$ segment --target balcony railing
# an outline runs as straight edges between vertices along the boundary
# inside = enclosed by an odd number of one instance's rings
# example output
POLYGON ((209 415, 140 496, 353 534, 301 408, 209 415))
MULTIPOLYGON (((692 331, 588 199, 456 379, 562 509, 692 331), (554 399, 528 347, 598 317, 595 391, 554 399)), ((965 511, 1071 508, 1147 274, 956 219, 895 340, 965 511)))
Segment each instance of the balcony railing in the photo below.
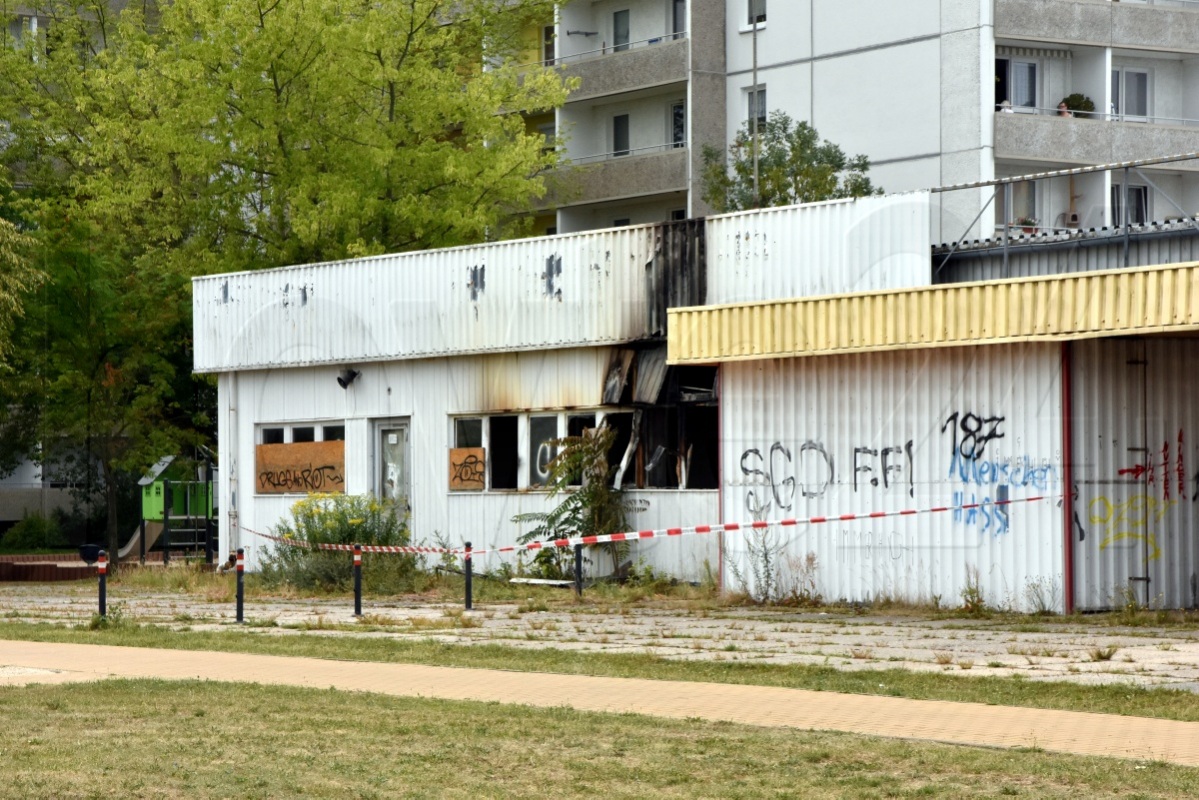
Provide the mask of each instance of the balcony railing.
MULTIPOLYGON (((605 43, 599 48, 522 65, 520 67, 543 66, 558 66, 585 62, 611 54, 658 45, 663 43, 687 38, 689 32, 681 32, 663 33, 662 35, 624 44, 612 45, 605 43)), ((572 35, 568 30, 567 35, 572 35)))
MULTIPOLYGON (((1011 113, 1015 115, 1040 116, 1059 116, 1096 121, 1106 121, 1140 123, 1164 125, 1173 125, 1181 127, 1199 127, 1199 119, 1168 117, 1154 114, 1148 115, 1112 112, 1105 113, 1098 111, 1091 112, 1073 111, 1063 115, 1056 107, 1048 108, 1023 106, 997 107, 995 113, 1011 113)), ((1199 0, 1188 0, 1196 3, 1196 8, 1199 9, 1199 0)))
POLYGON ((596 163, 609 160, 631 156, 672 151, 686 147, 686 143, 667 143, 662 144, 590 155, 570 159, 571 165, 579 165, 596 163))

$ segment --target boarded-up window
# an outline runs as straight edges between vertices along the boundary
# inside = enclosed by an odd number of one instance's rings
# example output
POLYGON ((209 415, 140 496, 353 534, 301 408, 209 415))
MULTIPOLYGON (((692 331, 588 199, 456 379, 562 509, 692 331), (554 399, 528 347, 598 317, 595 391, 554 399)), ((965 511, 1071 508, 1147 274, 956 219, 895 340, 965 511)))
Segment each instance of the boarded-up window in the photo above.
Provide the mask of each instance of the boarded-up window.
POLYGON ((308 442, 285 444, 265 444, 256 446, 256 492, 262 494, 272 494, 344 491, 344 442, 340 441, 325 442, 308 442))
POLYGON ((449 482, 449 488, 453 491, 482 491, 485 487, 485 450, 481 447, 459 447, 450 449, 449 482))

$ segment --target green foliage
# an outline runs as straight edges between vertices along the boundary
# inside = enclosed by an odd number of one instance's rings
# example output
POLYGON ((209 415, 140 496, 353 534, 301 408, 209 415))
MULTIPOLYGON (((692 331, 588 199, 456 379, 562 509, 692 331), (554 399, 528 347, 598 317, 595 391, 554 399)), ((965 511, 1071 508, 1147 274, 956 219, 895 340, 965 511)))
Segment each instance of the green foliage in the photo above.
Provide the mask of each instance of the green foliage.
POLYGON ((31 241, 27 236, 21 234, 11 222, 0 218, 0 375, 3 375, 10 346, 9 342, 13 326, 22 313, 22 296, 40 284, 42 275, 29 264, 28 251, 31 241))
POLYGON ((0 540, 0 550, 11 553, 28 552, 65 547, 66 543, 57 522, 52 518, 46 518, 38 513, 26 516, 7 531, 0 540))
POLYGON ((1063 98, 1061 102, 1066 104, 1067 108, 1078 116, 1082 116, 1095 111, 1095 106, 1093 101, 1088 97, 1081 93, 1073 93, 1063 98))
POLYGON ((874 187, 867 175, 869 163, 865 155, 847 157, 840 147, 826 140, 822 143, 816 130, 806 122, 796 122, 784 112, 774 111, 759 128, 757 134, 758 160, 758 196, 754 195, 753 172, 754 137, 749 122, 744 123, 728 149, 727 160, 719 149, 706 145, 703 152, 703 199, 719 212, 725 212, 881 194, 882 190, 874 187))
MULTIPOLYGON (((616 431, 606 425, 585 432, 582 436, 568 437, 551 442, 559 452, 549 463, 548 496, 550 500, 559 499, 558 504, 549 512, 532 512, 515 516, 513 522, 536 524, 518 538, 521 543, 584 536, 611 534, 628 530, 630 515, 644 508, 641 504, 629 500, 612 484, 616 469, 608 465, 607 455, 615 440, 616 431)), ((537 551, 533 561, 533 572, 540 577, 559 579, 569 577, 573 571, 573 552, 568 548, 547 548, 537 551)), ((628 554, 628 543, 612 543, 605 546, 615 566, 619 566, 628 554)))
POLYGON ((336 0, 295 3, 195 0, 156 4, 47 0, 36 5, 46 36, 7 39, 10 4, 0 18, 0 118, 8 126, 0 143, 0 181, 8 174, 21 191, 0 194, 0 215, 27 232, 29 248, 7 224, 0 225, 0 357, 12 326, 11 379, 0 380, 0 408, 12 410, 0 433, 0 466, 24 457, 72 458, 91 496, 106 506, 109 547, 131 520, 118 521, 122 477, 213 436, 213 382, 191 374, 191 278, 196 275, 466 243, 496 235, 545 191, 543 174, 558 158, 514 111, 552 109, 564 100, 569 84, 556 69, 518 68, 522 31, 554 16, 555 0, 384 0, 350 7, 336 0), (31 267, 16 258, 26 251, 38 253, 31 267), (37 268, 46 275, 45 289, 35 293, 37 268))
MULTIPOLYGON (((411 541, 406 525, 394 502, 366 495, 314 494, 292 505, 292 522, 282 522, 274 530, 275 534, 296 542, 311 545, 327 544, 406 545, 411 541)), ((274 547, 264 561, 261 580, 268 586, 289 585, 302 590, 340 591, 352 586, 352 554, 344 551, 325 551, 312 547, 280 545, 274 547)), ((395 593, 412 590, 418 571, 418 561, 415 555, 383 554, 363 554, 363 590, 379 593, 395 593)))

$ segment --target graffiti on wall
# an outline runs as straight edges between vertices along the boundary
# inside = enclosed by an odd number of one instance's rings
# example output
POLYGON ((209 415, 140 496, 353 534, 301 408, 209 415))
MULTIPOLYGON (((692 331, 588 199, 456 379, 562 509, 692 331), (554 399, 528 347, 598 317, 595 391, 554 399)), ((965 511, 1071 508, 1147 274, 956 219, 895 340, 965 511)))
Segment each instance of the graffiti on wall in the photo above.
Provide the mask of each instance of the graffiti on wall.
POLYGON ((1036 458, 1027 454, 1008 456, 999 455, 997 442, 1005 438, 1004 425, 1006 417, 959 410, 947 415, 940 430, 948 438, 949 452, 948 476, 958 481, 962 487, 953 492, 954 522, 998 537, 1010 531, 1010 507, 1005 504, 1011 497, 1011 487, 1047 490, 1057 477, 1057 470, 1047 458, 1036 458), (961 508, 965 505, 978 507, 961 508))
MULTIPOLYGON (((1156 448, 1148 453, 1145 463, 1136 463, 1129 467, 1118 469, 1118 476, 1137 481, 1142 481, 1154 490, 1153 494, 1160 495, 1162 500, 1169 501, 1176 492, 1177 497, 1185 497, 1187 490, 1187 470, 1185 462, 1185 433, 1180 429, 1177 434, 1176 447, 1170 439, 1164 440, 1160 449, 1156 448), (1156 460, 1160 455, 1160 461, 1156 460)), ((1194 478, 1199 488, 1199 471, 1194 478)), ((1199 498, 1199 490, 1191 499, 1199 498)))
POLYGON ((302 467, 294 467, 260 471, 257 477, 257 484, 259 493, 286 493, 340 491, 345 481, 339 465, 329 465, 317 466, 309 465, 302 467))
MULTIPOLYGON (((746 509, 753 519, 766 519, 768 514, 792 511, 798 498, 814 499, 823 497, 838 477, 836 461, 823 443, 809 439, 793 450, 778 440, 765 449, 749 448, 742 452, 739 463, 741 473, 752 487, 746 493, 746 509)), ((851 485, 855 492, 866 486, 888 490, 896 488, 905 489, 910 496, 914 494, 913 471, 913 440, 882 448, 859 446, 851 448, 851 485)))
POLYGON ((1088 504, 1088 519, 1093 525, 1097 525, 1100 538, 1099 547, 1101 551, 1121 542, 1131 545, 1143 545, 1146 549, 1145 561, 1154 561, 1160 558, 1161 552, 1156 535, 1152 531, 1150 524, 1160 522, 1171 508, 1177 504, 1178 499, 1162 500, 1148 494, 1136 494, 1125 500, 1103 496, 1094 497, 1088 504))

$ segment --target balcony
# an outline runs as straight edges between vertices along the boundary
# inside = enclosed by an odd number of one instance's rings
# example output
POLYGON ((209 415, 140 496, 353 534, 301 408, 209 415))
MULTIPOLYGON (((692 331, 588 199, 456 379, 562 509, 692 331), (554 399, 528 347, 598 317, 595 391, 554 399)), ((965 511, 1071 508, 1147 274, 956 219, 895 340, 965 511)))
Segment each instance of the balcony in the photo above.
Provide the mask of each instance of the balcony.
POLYGON ((1044 42, 1067 42, 1089 45, 1186 52, 1195 52, 1199 38, 1199 0, 1153 0, 1149 2, 1111 2, 1107 0, 995 0, 995 31, 998 38, 1013 38, 1044 42))
POLYGON ((559 60, 567 75, 580 78, 580 88, 571 94, 568 102, 578 102, 614 94, 684 82, 687 78, 687 59, 688 45, 684 34, 671 34, 632 43, 619 50, 610 46, 594 51, 590 51, 559 60))
POLYGON ((688 187, 688 170, 689 148, 666 145, 631 150, 628 155, 603 154, 576 159, 574 165, 562 170, 556 181, 559 186, 553 197, 548 197, 544 202, 547 207, 578 205, 685 191, 688 187))
MULTIPOLYGON (((1051 109, 1044 109, 1042 114, 1012 113, 995 113, 994 118, 995 157, 1002 160, 1032 161, 1048 163, 1101 164, 1138 159, 1154 158, 1199 151, 1199 120, 1150 118, 1154 123, 1122 121, 1110 115, 1094 114, 1089 118, 1064 118, 1050 115, 1057 113, 1051 109)), ((1199 161, 1178 162, 1173 168, 1183 171, 1199 171, 1199 161)))

